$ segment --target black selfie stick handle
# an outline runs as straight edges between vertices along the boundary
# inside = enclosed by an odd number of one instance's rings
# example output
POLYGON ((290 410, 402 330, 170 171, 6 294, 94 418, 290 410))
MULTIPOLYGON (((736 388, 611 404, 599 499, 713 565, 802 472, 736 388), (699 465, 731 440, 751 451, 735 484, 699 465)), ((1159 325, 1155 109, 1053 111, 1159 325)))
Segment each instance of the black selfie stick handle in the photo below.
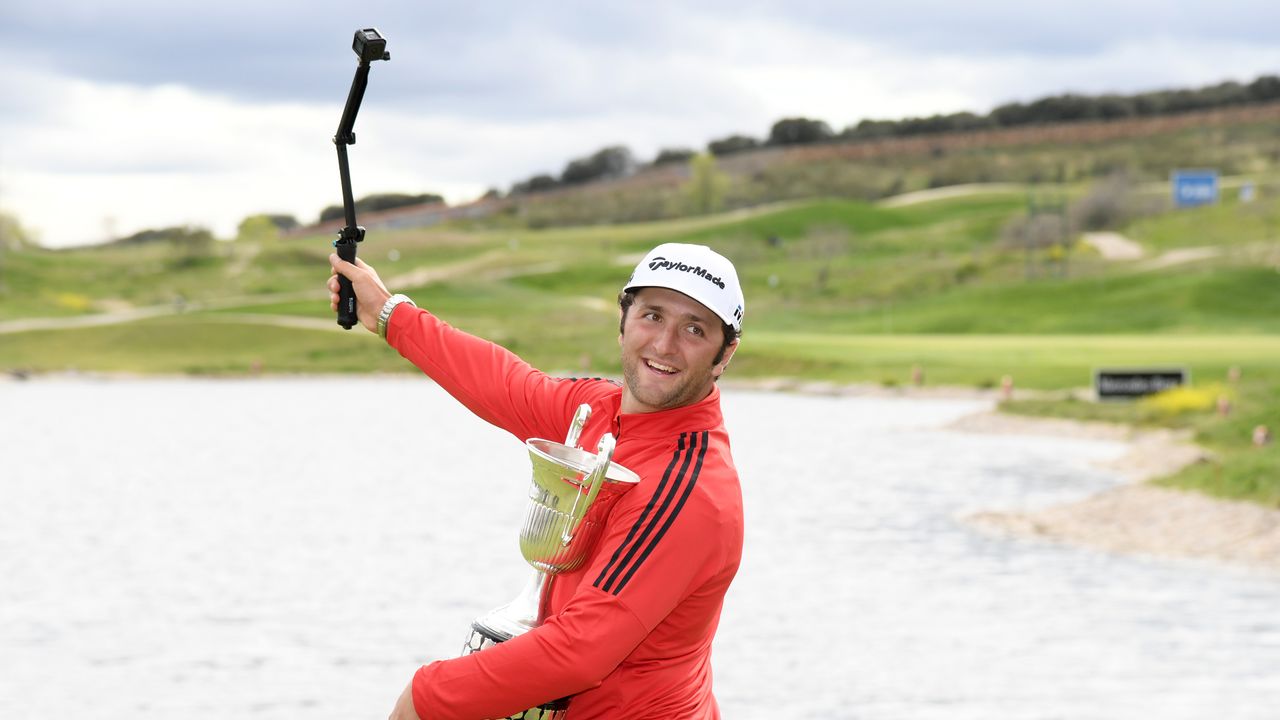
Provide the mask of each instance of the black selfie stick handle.
MULTIPOLYGON (((364 239, 365 229, 357 225, 355 207, 350 178, 347 146, 355 143, 354 123, 362 101, 367 84, 371 60, 389 60, 389 53, 385 53, 385 41, 375 29, 370 28, 356 31, 353 49, 360 58, 337 132, 333 138, 337 151, 346 223, 334 243, 338 257, 350 263, 355 264, 357 244, 364 239)), ((357 300, 350 280, 339 274, 339 299, 336 322, 346 330, 357 324, 357 300)))
MULTIPOLYGON (((337 318, 337 323, 345 329, 350 329, 358 322, 357 315, 357 301, 351 281, 345 276, 338 274, 338 280, 340 285, 337 318)), ((356 226, 357 233, 353 239, 347 240, 347 228, 343 229, 334 245, 338 256, 344 261, 355 264, 356 260, 356 244, 364 239, 365 228, 356 226)))

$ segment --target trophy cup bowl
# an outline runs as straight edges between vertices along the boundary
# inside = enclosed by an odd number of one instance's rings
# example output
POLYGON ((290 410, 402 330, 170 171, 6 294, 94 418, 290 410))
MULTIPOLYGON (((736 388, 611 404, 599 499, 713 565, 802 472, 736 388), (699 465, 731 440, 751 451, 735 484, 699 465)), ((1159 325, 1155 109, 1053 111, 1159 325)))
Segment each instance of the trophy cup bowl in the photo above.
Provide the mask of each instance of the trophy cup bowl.
MULTIPOLYGON (((546 617, 551 584, 555 576, 581 568, 599 539, 606 518, 617 499, 638 484, 641 478, 632 471, 613 462, 614 438, 606 433, 594 454, 570 445, 542 439, 530 439, 526 443, 533 467, 526 511, 519 535, 521 554, 535 571, 519 595, 511 602, 474 620, 462 654, 470 654, 515 637, 539 625, 546 617)), ((566 698, 511 716, 516 718, 553 720, 562 717, 567 710, 566 698)), ((574 443, 589 408, 580 410, 568 440, 574 443)))
POLYGON ((520 549, 525 560, 536 569, 554 575, 578 569, 593 548, 603 526, 602 521, 617 498, 639 482, 639 477, 631 471, 608 460, 601 482, 592 484, 591 475, 599 457, 580 449, 541 439, 530 439, 526 444, 533 462, 533 474, 525 518, 520 534, 520 549))

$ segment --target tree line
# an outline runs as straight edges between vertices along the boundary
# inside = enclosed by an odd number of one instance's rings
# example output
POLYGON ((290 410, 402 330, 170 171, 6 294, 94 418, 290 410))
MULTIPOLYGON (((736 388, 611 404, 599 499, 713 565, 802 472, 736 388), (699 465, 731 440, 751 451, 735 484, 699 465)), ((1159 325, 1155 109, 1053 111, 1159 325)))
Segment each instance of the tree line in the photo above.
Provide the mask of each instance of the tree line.
MULTIPOLYGON (((409 194, 401 193, 375 193, 356 200, 354 204, 356 212, 360 214, 403 207, 434 203, 444 203, 442 195, 431 193, 409 194)), ((333 220, 343 219, 346 211, 342 205, 329 205, 322 210, 319 217, 319 222, 323 223, 333 220)))
POLYGON ((1169 115, 1234 106, 1280 101, 1280 76, 1262 76, 1247 85, 1232 81, 1195 89, 1165 90, 1128 95, 1108 94, 1094 96, 1069 93, 1045 97, 1028 103, 1013 102, 998 106, 985 116, 967 112, 897 120, 864 120, 840 133, 840 139, 871 139, 883 137, 902 137, 952 131, 966 131, 1092 120, 1114 120, 1169 115))
MULTIPOLYGON (((1114 120, 1168 115, 1226 107, 1280 101, 1280 76, 1266 74, 1247 84, 1230 81, 1195 89, 1160 90, 1129 95, 1114 94, 1090 95, 1070 93, 1048 96, 1027 103, 1015 102, 1003 104, 984 114, 965 112, 891 120, 865 119, 838 132, 821 120, 802 117, 784 118, 775 122, 764 139, 738 133, 710 141, 704 152, 717 157, 763 148, 811 144, 860 141, 1091 120, 1114 120)), ((520 195, 630 175, 642 167, 626 146, 616 145, 602 149, 589 156, 570 161, 558 176, 543 172, 512 185, 510 195, 520 195)), ((687 163, 697 152, 689 148, 663 148, 648 166, 655 167, 673 163, 687 163)))

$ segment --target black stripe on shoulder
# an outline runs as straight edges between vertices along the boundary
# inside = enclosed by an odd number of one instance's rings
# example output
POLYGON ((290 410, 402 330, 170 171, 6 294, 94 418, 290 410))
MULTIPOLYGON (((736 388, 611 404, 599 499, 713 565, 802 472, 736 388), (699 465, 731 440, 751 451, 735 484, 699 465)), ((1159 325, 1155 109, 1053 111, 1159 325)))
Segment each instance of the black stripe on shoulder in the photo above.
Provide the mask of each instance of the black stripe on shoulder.
POLYGON ((655 492, 637 520, 630 529, 626 537, 614 552, 609 561, 594 582, 593 586, 599 588, 603 580, 611 571, 619 560, 625 550, 645 523, 648 517, 655 507, 662 493, 670 478, 672 472, 685 448, 685 437, 683 433, 678 439, 677 447, 669 463, 655 492))
POLYGON ((703 462, 707 448, 708 434, 706 430, 700 434, 700 440, 696 464, 673 511, 666 516, 665 522, 621 580, 614 591, 614 595, 619 594, 661 540, 676 518, 696 485, 703 462))
POLYGON ((635 522, 627 532, 627 536, 617 548, 593 584, 598 589, 604 582, 605 577, 609 577, 609 582, 603 586, 604 591, 608 591, 622 566, 627 564, 635 553, 635 545, 632 541, 643 542, 643 537, 636 539, 657 507, 671 479, 671 474, 685 449, 686 434, 681 434, 676 443, 676 450, 671 456, 671 460, 662 475, 662 482, 658 482, 658 488, 653 490, 653 495, 635 522))
POLYGON ((588 380, 595 381, 601 381, 619 387, 623 386, 621 382, 615 379, 599 377, 588 377, 570 376, 568 377, 558 377, 553 379, 557 381, 562 381, 575 382, 588 380))
POLYGON ((606 566, 595 580, 593 586, 610 592, 619 575, 631 561, 662 517, 679 487, 682 477, 690 462, 693 452, 694 437, 686 433, 680 435, 676 448, 659 484, 639 517, 630 529, 622 543, 617 547, 606 566), (680 461, 682 453, 685 457, 680 470, 672 483, 672 472, 680 461))

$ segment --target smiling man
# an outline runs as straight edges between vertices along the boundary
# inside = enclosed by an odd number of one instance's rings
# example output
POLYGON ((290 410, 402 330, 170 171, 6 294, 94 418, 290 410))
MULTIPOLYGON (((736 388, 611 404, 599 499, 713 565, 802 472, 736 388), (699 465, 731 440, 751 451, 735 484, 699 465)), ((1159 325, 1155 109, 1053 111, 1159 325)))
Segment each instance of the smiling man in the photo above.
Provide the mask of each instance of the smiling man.
MULTIPOLYGON (((395 706, 391 718, 433 720, 502 718, 566 697, 569 719, 610 718, 684 720, 720 718, 712 690, 711 649, 725 595, 740 562, 743 530, 741 493, 720 409, 719 379, 737 349, 745 303, 733 263, 703 245, 663 244, 651 251, 638 265, 619 296, 622 385, 608 380, 553 378, 533 368, 503 348, 455 329, 400 295, 391 295, 370 266, 329 257, 334 270, 353 281, 359 320, 479 416, 519 438, 564 438, 576 407, 587 402, 593 411, 580 437, 582 447, 593 447, 607 431, 617 439, 614 461, 636 472, 642 481, 611 509, 599 542, 581 569, 556 576, 550 599, 550 616, 540 627, 480 652, 420 667, 395 706)), ((383 447, 389 450, 411 440, 390 433, 383 447)), ((331 306, 337 308, 338 282, 330 277, 331 306)))

